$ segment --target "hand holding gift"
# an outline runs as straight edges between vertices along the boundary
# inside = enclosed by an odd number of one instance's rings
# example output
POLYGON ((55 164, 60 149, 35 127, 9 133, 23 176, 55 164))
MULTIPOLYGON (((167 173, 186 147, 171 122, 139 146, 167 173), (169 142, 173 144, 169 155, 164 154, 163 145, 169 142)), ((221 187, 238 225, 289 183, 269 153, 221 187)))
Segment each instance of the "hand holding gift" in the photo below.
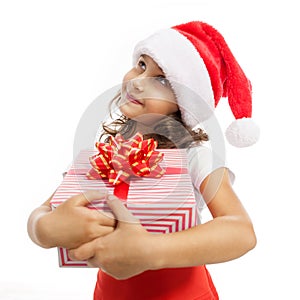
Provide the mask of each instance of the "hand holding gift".
POLYGON ((102 199, 104 200, 107 195, 103 190, 103 192, 92 190, 71 197, 62 203, 54 210, 39 220, 43 232, 43 236, 47 236, 47 242, 51 241, 50 247, 56 246, 70 249, 78 247, 82 244, 90 241, 100 236, 106 235, 114 230, 115 222, 113 215, 108 212, 103 212, 87 208, 86 205, 90 204, 93 200, 98 200, 102 199))
POLYGON ((74 260, 87 260, 88 265, 92 267, 99 267, 108 274, 117 279, 126 279, 141 273, 152 268, 151 264, 153 255, 151 250, 153 246, 153 241, 154 235, 148 232, 123 204, 120 200, 113 196, 109 196, 110 200, 106 201, 118 221, 115 231, 108 235, 97 238, 90 242, 83 245, 76 249, 70 250, 69 253, 70 257, 74 260))
MULTIPOLYGON (((143 257, 153 245, 153 233, 167 233, 185 230, 195 225, 196 221, 196 209, 194 191, 187 167, 186 149, 164 149, 156 150, 156 142, 152 139, 143 140, 142 135, 138 134, 131 139, 125 140, 119 135, 110 139, 109 143, 96 143, 97 150, 85 149, 78 154, 50 202, 54 211, 58 209, 68 198, 87 190, 107 190, 109 195, 113 195, 122 200, 128 210, 126 216, 129 212, 141 223, 130 224, 127 219, 120 221, 118 211, 113 211, 119 222, 117 228, 102 239, 101 238, 82 242, 82 248, 78 246, 73 258, 87 258, 89 262, 84 259, 71 260, 69 253, 70 246, 64 247, 59 246, 59 258, 60 266, 73 267, 101 266, 116 277, 124 277, 131 276, 151 267, 149 258, 140 260, 147 262, 147 266, 138 263, 136 257, 143 257), (121 269, 129 269, 127 274, 118 274, 121 269), (121 259, 125 265, 121 268, 121 259), (104 250, 103 246, 103 242, 107 243, 104 250), (114 257, 114 263, 109 262, 114 257), (124 252, 125 245, 128 251, 124 252), (119 267, 115 263, 119 262, 119 267)), ((111 212, 111 206, 104 197, 88 204, 87 208, 100 214, 104 212, 111 212)))

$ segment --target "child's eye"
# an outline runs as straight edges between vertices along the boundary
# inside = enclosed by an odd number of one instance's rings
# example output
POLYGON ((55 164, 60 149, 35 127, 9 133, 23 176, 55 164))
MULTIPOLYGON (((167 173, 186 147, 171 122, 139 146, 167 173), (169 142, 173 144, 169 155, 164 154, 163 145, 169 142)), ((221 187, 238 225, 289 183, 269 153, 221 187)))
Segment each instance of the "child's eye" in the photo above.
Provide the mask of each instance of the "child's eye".
POLYGON ((158 76, 156 78, 162 85, 166 86, 170 86, 170 84, 169 80, 162 75, 158 76))
POLYGON ((142 68, 140 69, 144 70, 146 69, 146 65, 144 61, 140 59, 137 64, 139 68, 142 68))

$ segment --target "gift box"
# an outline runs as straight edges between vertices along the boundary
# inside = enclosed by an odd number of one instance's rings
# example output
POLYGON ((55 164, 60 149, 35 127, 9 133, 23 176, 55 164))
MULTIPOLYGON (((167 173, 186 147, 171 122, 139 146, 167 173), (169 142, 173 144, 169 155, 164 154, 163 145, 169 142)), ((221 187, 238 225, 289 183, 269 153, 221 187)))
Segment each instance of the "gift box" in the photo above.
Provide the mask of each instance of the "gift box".
MULTIPOLYGON (((97 150, 85 150, 81 151, 64 177, 63 181, 56 191, 51 201, 51 205, 53 209, 70 197, 91 189, 107 189, 109 194, 120 195, 120 189, 127 188, 126 195, 126 199, 123 199, 125 205, 149 232, 154 233, 167 233, 179 231, 187 229, 196 225, 196 206, 193 188, 187 167, 187 158, 185 149, 160 149, 156 151, 160 156, 158 171, 152 177, 150 173, 143 176, 127 176, 125 182, 116 183, 120 178, 120 174, 113 174, 113 179, 100 174, 99 178, 94 178, 95 170, 90 166, 94 164, 97 154, 97 150)), ((72 261, 68 256, 68 250, 63 248, 58 248, 59 260, 60 267, 85 267, 88 265, 83 261, 72 261)), ((109 211, 109 208, 104 200, 94 201, 87 206, 91 209, 96 209, 100 211, 109 211)), ((126 173, 123 168, 125 163, 120 166, 122 176, 126 173)), ((112 174, 112 169, 107 173, 112 174)))

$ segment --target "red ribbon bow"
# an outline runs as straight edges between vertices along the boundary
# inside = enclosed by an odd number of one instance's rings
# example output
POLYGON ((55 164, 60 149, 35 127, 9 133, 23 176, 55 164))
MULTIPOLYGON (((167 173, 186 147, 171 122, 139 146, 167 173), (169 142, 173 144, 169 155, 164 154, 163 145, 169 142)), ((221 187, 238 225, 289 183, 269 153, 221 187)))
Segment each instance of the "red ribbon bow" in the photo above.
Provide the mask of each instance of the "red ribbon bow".
POLYGON ((160 178, 166 171, 160 167, 159 164, 163 158, 163 152, 156 151, 157 143, 154 139, 143 140, 142 134, 138 133, 129 140, 125 140, 119 133, 114 137, 110 137, 109 143, 104 143, 96 142, 96 148, 98 149, 99 153, 90 157, 90 162, 93 168, 86 174, 89 179, 108 179, 108 183, 116 186, 115 189, 114 194, 120 198, 127 199, 127 197, 129 186, 127 182, 130 177, 153 177, 160 178))

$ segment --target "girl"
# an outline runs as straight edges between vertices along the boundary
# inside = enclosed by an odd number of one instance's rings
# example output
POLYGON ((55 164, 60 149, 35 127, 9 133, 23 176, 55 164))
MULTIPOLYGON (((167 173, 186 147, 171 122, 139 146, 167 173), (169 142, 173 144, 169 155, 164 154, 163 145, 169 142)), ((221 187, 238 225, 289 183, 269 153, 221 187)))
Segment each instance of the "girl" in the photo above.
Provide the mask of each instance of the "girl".
MULTIPOLYGON (((133 53, 134 67, 125 75, 120 93, 113 101, 119 108, 121 116, 113 122, 103 125, 103 136, 115 135, 120 132, 126 139, 141 131, 146 138, 152 137, 157 140, 159 148, 187 148, 190 171, 200 214, 204 201, 211 212, 212 220, 189 229, 184 231, 166 234, 151 234, 145 230, 116 197, 106 196, 105 191, 89 191, 69 199, 52 211, 49 202, 51 198, 31 213, 28 222, 28 234, 34 242, 42 247, 64 247, 69 249, 72 259, 87 260, 91 266, 99 267, 98 278, 93 299, 218 299, 218 295, 205 265, 228 261, 239 257, 255 247, 256 239, 251 220, 232 188, 233 175, 226 166, 222 158, 213 154, 220 149, 204 147, 203 143, 208 140, 208 136, 198 125, 211 116, 213 110, 222 96, 227 97, 236 121, 230 125, 226 133, 228 140, 234 145, 239 147, 252 145, 258 139, 258 130, 251 120, 251 85, 229 49, 222 36, 211 26, 202 22, 195 21, 159 31, 137 44, 133 53), (114 216, 90 210, 85 207, 91 200, 106 198, 114 216)), ((208 135, 214 137, 214 131, 208 135)))

